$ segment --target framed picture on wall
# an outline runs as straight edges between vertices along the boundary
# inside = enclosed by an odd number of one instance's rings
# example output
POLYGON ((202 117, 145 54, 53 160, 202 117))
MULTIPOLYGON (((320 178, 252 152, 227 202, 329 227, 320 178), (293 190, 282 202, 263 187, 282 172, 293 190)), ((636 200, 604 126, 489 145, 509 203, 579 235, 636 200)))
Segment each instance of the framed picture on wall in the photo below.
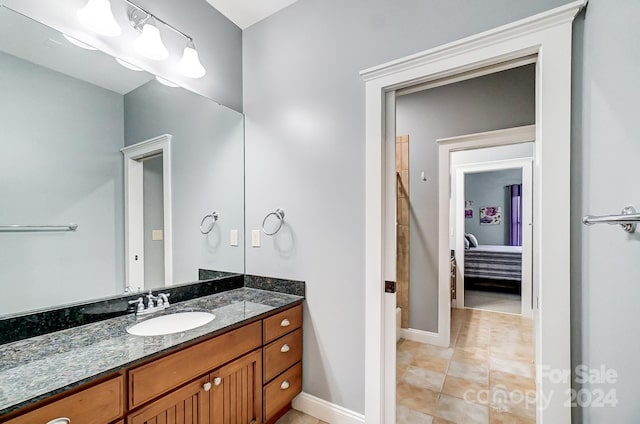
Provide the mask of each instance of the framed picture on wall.
POLYGON ((480 225, 497 225, 501 224, 502 218, 502 214, 501 207, 497 206, 489 206, 480 208, 480 225))
POLYGON ((465 201, 465 209, 464 211, 466 220, 467 219, 472 219, 473 217, 473 201, 465 201))

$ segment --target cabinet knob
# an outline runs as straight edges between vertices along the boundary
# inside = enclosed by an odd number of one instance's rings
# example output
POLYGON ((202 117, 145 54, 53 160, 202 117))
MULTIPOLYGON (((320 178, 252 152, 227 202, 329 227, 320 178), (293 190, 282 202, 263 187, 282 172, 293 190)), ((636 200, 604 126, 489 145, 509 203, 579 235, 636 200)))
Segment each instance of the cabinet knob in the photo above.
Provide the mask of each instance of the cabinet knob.
POLYGON ((284 344, 281 348, 280 351, 283 353, 289 352, 290 350, 290 346, 288 344, 284 344))
POLYGON ((52 420, 46 423, 47 424, 70 424, 71 422, 72 421, 68 418, 64 417, 60 417, 52 420))
POLYGON ((219 386, 221 384, 222 380, 220 377, 216 377, 214 380, 214 384, 217 386, 219 386))
POLYGON ((210 382, 208 382, 203 385, 204 390, 208 392, 208 390, 209 392, 212 386, 210 382))
POLYGON ((282 390, 285 390, 289 388, 290 386, 290 384, 288 380, 286 380, 280 385, 282 386, 280 386, 282 390))
POLYGON ((280 325, 282 326, 280 327, 286 327, 290 326, 290 321, 286 318, 282 320, 280 325))

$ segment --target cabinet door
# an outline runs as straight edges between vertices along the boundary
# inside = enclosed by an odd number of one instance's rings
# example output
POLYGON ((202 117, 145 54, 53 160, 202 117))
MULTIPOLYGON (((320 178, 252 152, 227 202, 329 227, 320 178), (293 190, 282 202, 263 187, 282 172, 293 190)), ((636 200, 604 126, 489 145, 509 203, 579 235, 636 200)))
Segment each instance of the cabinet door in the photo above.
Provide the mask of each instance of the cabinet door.
POLYGON ((262 350, 257 350, 213 372, 210 377, 213 384, 211 392, 211 424, 239 424, 262 423, 262 350))
POLYGON ((210 386, 208 376, 197 380, 161 398, 145 407, 139 411, 132 414, 128 417, 128 424, 209 424, 209 391, 210 386))

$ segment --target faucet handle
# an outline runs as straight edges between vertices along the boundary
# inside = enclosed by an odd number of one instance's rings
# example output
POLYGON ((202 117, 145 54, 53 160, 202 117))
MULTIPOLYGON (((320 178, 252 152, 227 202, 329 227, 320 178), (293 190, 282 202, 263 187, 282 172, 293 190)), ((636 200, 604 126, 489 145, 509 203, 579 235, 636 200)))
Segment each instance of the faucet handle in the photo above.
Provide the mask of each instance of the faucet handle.
POLYGON ((138 312, 144 310, 144 302, 142 297, 136 298, 138 299, 128 301, 128 303, 133 305, 136 304, 137 304, 137 310, 138 312))
POLYGON ((159 293, 158 296, 158 306, 162 306, 166 307, 170 306, 170 304, 168 298, 170 295, 170 293, 159 293))

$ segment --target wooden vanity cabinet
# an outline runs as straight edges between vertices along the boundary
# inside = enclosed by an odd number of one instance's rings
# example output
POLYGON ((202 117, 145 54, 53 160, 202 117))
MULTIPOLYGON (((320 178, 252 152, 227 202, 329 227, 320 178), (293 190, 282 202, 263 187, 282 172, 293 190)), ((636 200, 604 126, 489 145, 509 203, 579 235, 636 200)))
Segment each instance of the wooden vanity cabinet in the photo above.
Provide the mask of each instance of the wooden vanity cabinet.
POLYGON ((139 411, 129 415, 127 419, 127 424, 156 424, 165 423, 200 424, 208 423, 210 402, 209 394, 205 387, 209 382, 209 377, 204 377, 190 383, 153 402, 139 411))
POLYGON ((301 390, 302 368, 302 306, 298 305, 270 317, 250 323, 215 337, 120 372, 116 376, 6 421, 0 420, 4 424, 43 424, 58 418, 68 418, 71 424, 259 424, 274 421, 290 407, 291 401, 301 390))
POLYGON ((70 424, 106 424, 121 418, 124 412, 124 376, 119 376, 73 394, 7 421, 0 420, 6 424, 30 424, 56 422, 64 423, 66 418, 70 424))

